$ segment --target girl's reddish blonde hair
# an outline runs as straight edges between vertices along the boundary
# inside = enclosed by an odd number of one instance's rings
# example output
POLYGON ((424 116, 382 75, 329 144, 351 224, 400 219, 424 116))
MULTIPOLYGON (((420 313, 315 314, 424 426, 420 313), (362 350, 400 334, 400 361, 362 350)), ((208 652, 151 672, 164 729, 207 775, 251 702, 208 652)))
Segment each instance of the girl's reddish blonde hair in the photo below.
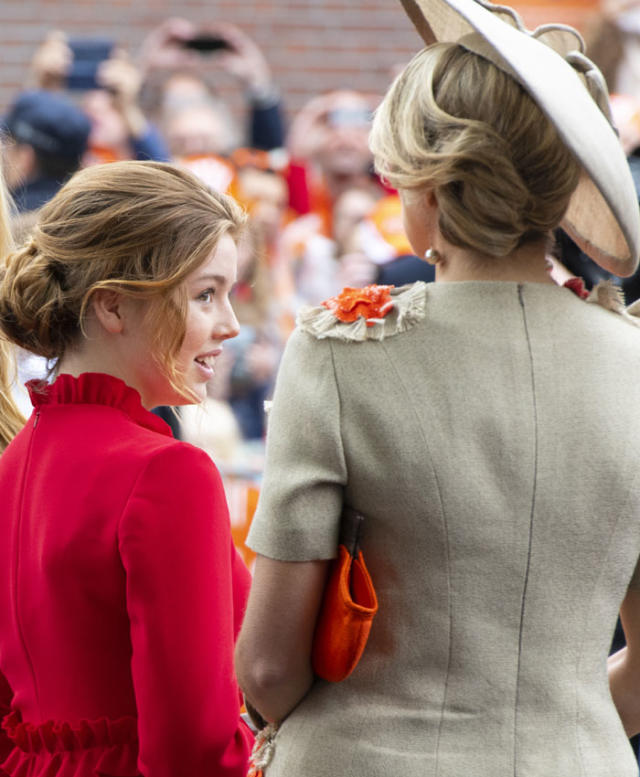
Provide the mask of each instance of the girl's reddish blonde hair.
POLYGON ((165 163, 128 161, 90 167, 75 174, 42 210, 31 237, 17 250, 10 253, 0 278, 0 331, 13 343, 35 354, 57 360, 83 336, 84 319, 93 293, 100 289, 111 289, 148 302, 147 314, 152 331, 156 332, 153 355, 177 391, 186 396, 183 380, 176 367, 176 356, 185 334, 186 298, 180 291, 181 282, 212 253, 222 236, 228 234, 237 241, 245 222, 245 213, 230 197, 212 192, 201 180, 179 168, 165 163))

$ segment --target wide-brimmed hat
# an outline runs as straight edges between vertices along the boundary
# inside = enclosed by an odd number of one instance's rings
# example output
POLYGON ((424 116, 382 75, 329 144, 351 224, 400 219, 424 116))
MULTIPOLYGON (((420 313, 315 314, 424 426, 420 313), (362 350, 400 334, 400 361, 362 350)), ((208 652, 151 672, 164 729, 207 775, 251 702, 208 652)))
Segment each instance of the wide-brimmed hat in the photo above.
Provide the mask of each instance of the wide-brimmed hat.
POLYGON ((604 268, 618 276, 629 276, 637 269, 640 252, 640 213, 637 195, 625 156, 615 130, 611 124, 606 85, 600 72, 584 53, 584 43, 578 31, 565 25, 543 25, 531 33, 514 10, 482 0, 400 0, 427 46, 435 42, 455 42, 488 59, 515 78, 527 91, 554 125, 560 136, 582 165, 583 173, 561 226, 587 255, 604 268))

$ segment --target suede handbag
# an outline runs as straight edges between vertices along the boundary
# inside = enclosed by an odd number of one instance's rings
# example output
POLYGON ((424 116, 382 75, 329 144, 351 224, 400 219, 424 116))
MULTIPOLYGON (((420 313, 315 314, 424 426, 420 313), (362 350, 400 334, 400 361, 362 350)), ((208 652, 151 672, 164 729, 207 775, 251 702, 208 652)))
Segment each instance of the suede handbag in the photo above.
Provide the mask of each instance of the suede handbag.
POLYGON ((350 508, 345 508, 342 515, 340 543, 338 547, 338 556, 332 563, 314 635, 312 651, 312 665, 315 673, 321 678, 331 682, 340 682, 351 674, 360 660, 368 639, 373 619, 378 609, 377 596, 360 547, 361 534, 364 517, 350 508))

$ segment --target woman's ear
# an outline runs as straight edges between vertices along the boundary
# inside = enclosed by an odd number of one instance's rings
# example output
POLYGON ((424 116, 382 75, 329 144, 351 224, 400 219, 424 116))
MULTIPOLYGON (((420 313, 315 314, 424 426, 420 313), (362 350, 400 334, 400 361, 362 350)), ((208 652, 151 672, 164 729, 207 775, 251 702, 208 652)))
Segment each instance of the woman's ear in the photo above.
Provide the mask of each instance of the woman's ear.
POLYGON ((114 290, 108 289, 99 289, 92 295, 90 306, 97 320, 108 333, 113 334, 120 334, 124 331, 125 325, 125 299, 122 294, 114 290))

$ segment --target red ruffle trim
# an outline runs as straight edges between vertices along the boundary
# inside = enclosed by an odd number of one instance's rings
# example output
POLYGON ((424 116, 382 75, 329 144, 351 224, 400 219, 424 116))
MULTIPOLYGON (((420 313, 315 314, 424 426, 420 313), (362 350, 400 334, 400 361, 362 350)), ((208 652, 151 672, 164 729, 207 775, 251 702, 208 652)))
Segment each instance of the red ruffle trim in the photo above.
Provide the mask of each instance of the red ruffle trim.
POLYGON ((39 380, 32 380, 26 383, 34 409, 44 405, 85 404, 99 404, 121 409, 136 423, 151 430, 171 436, 171 429, 162 419, 145 409, 142 404, 139 392, 127 385, 124 381, 111 375, 100 373, 84 373, 77 377, 62 373, 51 385, 39 380))
POLYGON ((139 777, 140 773, 137 768, 138 746, 136 718, 129 716, 116 720, 104 718, 92 721, 83 720, 76 725, 51 721, 38 725, 22 722, 19 712, 15 711, 3 718, 2 727, 15 746, 0 768, 13 777, 87 777, 98 774, 113 777, 139 777))

